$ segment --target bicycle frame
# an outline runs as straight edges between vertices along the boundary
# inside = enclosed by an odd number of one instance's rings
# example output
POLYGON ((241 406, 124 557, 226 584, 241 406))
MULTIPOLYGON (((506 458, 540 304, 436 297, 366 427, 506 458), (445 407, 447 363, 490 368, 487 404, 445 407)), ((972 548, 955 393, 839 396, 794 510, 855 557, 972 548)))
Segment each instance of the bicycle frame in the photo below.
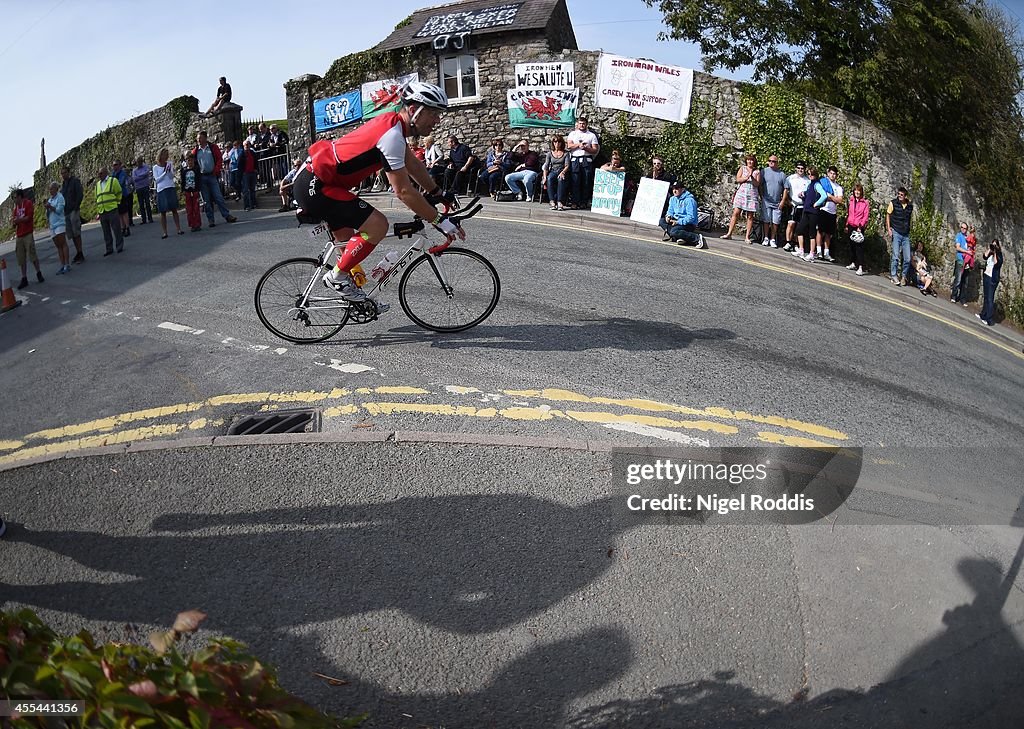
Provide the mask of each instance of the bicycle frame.
MULTIPOLYGON (((320 268, 307 285, 299 302, 293 311, 301 309, 311 311, 319 311, 351 308, 351 303, 335 294, 323 297, 313 295, 313 290, 322 278, 320 271, 329 264, 339 247, 332 233, 324 223, 319 223, 311 230, 311 236, 320 237, 326 233, 327 240, 318 258, 320 268)), ((422 235, 411 234, 414 241, 392 268, 383 275, 367 293, 367 299, 373 299, 388 286, 394 276, 406 268, 419 254, 429 257, 431 267, 446 293, 451 297, 451 288, 443 267, 439 263, 440 252, 436 254, 430 252, 432 242, 422 235)), ((392 234, 382 239, 401 238, 407 236, 392 234)))

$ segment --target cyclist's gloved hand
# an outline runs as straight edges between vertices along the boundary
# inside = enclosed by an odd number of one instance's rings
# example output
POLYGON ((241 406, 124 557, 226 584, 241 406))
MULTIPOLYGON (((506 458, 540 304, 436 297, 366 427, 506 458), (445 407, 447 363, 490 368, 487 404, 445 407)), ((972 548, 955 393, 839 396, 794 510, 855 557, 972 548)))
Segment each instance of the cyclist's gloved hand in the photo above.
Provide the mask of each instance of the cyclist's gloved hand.
POLYGON ((465 240, 466 236, 465 232, 458 226, 449 219, 447 215, 442 214, 438 214, 437 218, 433 221, 433 225, 439 230, 447 236, 450 241, 457 237, 461 240, 465 240))
POLYGON ((452 191, 442 192, 440 187, 436 187, 431 191, 423 195, 429 203, 435 206, 444 202, 446 209, 458 209, 455 193, 452 191))

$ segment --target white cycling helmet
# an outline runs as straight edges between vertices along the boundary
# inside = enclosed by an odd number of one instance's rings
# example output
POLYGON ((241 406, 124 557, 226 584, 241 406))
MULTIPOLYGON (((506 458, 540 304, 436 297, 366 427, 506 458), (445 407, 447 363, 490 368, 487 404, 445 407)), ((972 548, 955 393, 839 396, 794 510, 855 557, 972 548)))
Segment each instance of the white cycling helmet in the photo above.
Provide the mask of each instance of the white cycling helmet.
POLYGON ((412 82, 405 89, 403 95, 403 101, 405 104, 414 103, 418 103, 427 107, 439 110, 446 110, 448 107, 448 98, 444 91, 439 87, 430 83, 418 82, 412 82))
POLYGON ((859 229, 855 229, 850 235, 850 239, 854 242, 859 244, 864 242, 865 238, 864 234, 859 229))

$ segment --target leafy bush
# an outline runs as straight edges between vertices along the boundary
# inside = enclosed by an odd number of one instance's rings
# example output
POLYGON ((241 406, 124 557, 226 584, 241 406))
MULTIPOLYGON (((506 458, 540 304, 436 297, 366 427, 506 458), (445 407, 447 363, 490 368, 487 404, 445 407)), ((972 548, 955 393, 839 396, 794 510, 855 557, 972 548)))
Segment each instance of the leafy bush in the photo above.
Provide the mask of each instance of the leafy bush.
MULTIPOLYGON (((178 651, 177 644, 182 635, 194 632, 206 615, 195 610, 179 614, 172 629, 151 635, 152 647, 118 643, 98 644, 86 630, 70 637, 58 636, 29 609, 13 614, 0 611, 0 697, 84 700, 84 715, 74 720, 75 725, 110 727, 170 727, 174 729, 206 729, 210 727, 267 728, 298 727, 314 729, 357 726, 365 717, 343 720, 322 713, 287 693, 278 683, 274 671, 246 652, 244 645, 225 639, 212 640, 208 646, 191 654, 178 651)), ((15 726, 54 726, 46 720, 24 717, 15 720, 15 726)))

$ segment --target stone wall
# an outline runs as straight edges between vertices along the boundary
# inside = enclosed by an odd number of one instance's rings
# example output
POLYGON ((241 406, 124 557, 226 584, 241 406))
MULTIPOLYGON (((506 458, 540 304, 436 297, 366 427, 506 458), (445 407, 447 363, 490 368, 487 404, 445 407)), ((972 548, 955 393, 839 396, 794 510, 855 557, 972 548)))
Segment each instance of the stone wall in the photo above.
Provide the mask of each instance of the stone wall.
MULTIPOLYGON (((88 181, 94 178, 100 166, 110 166, 115 159, 121 159, 129 168, 131 162, 142 155, 151 166, 161 148, 168 147, 173 162, 177 163, 194 144, 197 132, 205 129, 212 141, 220 145, 227 139, 236 139, 241 127, 241 106, 231 104, 215 117, 208 119, 199 117, 198 100, 190 95, 173 100, 161 107, 106 129, 66 152, 47 164, 45 169, 36 171, 32 181, 36 201, 43 200, 48 196, 47 189, 51 181, 61 182, 60 170, 67 165, 86 187, 86 205, 94 199, 88 181)), ((13 199, 9 197, 0 206, 0 240, 9 238, 14 234, 9 224, 13 211, 13 199)), ((46 225, 41 206, 37 205, 37 228, 46 225)))

